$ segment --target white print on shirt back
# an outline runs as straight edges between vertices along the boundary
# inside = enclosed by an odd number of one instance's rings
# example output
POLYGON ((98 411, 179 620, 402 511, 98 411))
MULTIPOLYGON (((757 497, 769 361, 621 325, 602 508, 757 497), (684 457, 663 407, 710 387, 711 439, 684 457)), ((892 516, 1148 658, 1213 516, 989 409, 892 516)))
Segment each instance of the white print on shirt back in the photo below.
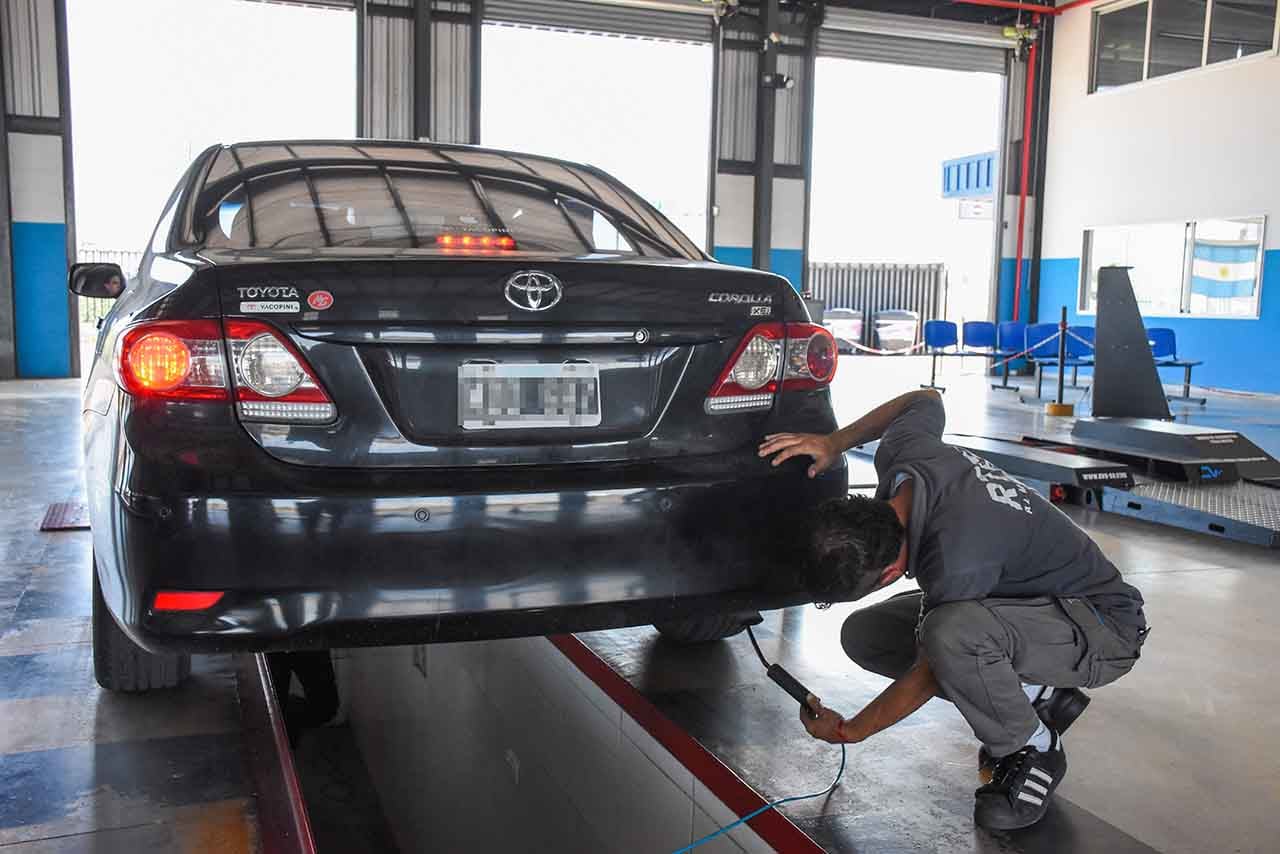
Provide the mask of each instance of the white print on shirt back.
POLYGON ((974 466, 973 473, 978 480, 985 484, 989 495, 992 500, 1029 514, 1033 513, 1028 488, 988 461, 965 449, 954 448, 974 466))

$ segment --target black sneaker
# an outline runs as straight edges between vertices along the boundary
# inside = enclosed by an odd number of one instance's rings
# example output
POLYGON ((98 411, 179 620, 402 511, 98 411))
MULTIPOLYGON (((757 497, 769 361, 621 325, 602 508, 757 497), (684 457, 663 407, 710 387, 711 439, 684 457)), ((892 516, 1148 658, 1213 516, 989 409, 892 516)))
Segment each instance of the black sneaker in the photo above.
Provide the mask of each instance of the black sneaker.
MULTIPOLYGON (((1054 689, 1048 699, 1033 701, 1033 707, 1044 724, 1057 735, 1063 734, 1082 713, 1091 701, 1090 697, 1078 688, 1054 689)), ((979 780, 983 784, 991 782, 995 764, 995 760, 984 746, 979 748, 978 761, 979 780)))
POLYGON ((1065 774, 1067 767, 1066 755, 1060 747, 1045 752, 1028 746, 997 761, 992 782, 979 788, 975 794, 975 824, 989 830, 1007 831, 1028 827, 1039 821, 1047 811, 1050 798, 1065 774))

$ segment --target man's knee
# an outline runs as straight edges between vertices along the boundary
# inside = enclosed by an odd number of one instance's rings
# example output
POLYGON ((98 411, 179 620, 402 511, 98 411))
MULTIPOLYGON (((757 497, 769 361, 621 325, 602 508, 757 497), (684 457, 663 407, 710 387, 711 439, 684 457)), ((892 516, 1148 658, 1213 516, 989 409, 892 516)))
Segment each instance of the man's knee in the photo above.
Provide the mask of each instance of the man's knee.
POLYGON ((895 679, 908 669, 915 656, 914 623, 902 621, 873 607, 853 612, 845 621, 841 630, 841 644, 847 656, 862 669, 895 679))
POLYGON ((920 645, 934 672, 945 670, 951 663, 970 658, 979 651, 994 645, 993 630, 999 627, 991 612, 977 601, 961 601, 942 604, 931 609, 925 614, 920 627, 920 645))
POLYGON ((855 611, 846 618, 841 629, 841 644, 846 654, 853 662, 866 669, 865 661, 879 649, 878 645, 873 644, 875 637, 875 623, 880 622, 873 617, 869 617, 866 611, 855 611))

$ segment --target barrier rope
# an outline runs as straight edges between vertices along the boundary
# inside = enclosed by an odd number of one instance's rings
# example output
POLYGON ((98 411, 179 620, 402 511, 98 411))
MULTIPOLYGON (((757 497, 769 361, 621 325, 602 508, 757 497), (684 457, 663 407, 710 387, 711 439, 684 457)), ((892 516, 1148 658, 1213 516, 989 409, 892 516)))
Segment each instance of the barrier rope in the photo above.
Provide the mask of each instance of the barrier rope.
MULTIPOLYGON (((1007 364, 1027 356, 1034 350, 1059 338, 1063 334, 1059 331, 1029 347, 1004 359, 997 361, 980 371, 972 372, 963 372, 957 375, 961 377, 970 376, 986 376, 991 372, 1007 364)), ((969 355, 980 358, 991 358, 991 356, 977 353, 969 354, 956 353, 951 355, 969 355)))
POLYGON ((1091 350, 1096 350, 1095 343, 1088 340, 1073 332, 1068 327, 1067 332, 1068 336, 1085 345, 1091 350))
POLYGON ((848 343, 857 350, 868 353, 878 355, 897 355, 910 353, 925 347, 924 341, 907 348, 896 350, 885 350, 868 347, 855 342, 849 341, 848 343))
MULTIPOLYGON (((981 371, 973 372, 963 372, 957 375, 962 377, 985 375, 1007 364, 1027 356, 1033 351, 1058 339, 1063 334, 1061 329, 1052 335, 1039 341, 1035 344, 998 361, 992 363, 981 371)), ((897 355, 910 353, 925 348, 925 343, 921 342, 904 349, 896 350, 885 350, 868 347, 855 342, 847 342, 859 351, 877 355, 897 355)), ((993 354, 971 353, 960 352, 950 353, 941 352, 937 355, 944 355, 980 358, 991 358, 993 354)), ((1067 334, 1093 349, 1094 345, 1067 329, 1067 334)))

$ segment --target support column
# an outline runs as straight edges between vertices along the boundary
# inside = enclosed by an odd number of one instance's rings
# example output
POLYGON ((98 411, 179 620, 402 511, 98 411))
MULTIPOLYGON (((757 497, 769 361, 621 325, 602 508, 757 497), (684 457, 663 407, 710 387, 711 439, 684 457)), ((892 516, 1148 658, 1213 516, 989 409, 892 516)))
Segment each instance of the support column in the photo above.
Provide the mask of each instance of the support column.
POLYGON ((788 278, 798 291, 803 287, 807 262, 808 202, 812 114, 812 83, 818 19, 816 10, 783 10, 777 0, 762 1, 758 16, 743 11, 721 19, 715 41, 714 85, 713 180, 709 229, 711 251, 722 262, 773 271, 788 278))
POLYGON ((357 0, 359 131, 363 137, 397 139, 428 139, 441 142, 479 143, 480 50, 484 0, 357 0))
POLYGON ((0 268, 0 378, 79 376, 77 304, 66 285, 68 267, 75 254, 69 111, 65 0, 32 0, 13 4, 0 19, 0 72, 3 76, 4 116, 0 131, 4 157, 0 158, 0 188, 4 196, 0 207, 0 268))
MULTIPOLYGON (((1000 243, 1000 258, 994 321, 1016 320, 1033 322, 1036 308, 1033 292, 1038 289, 1038 272, 1032 258, 1038 258, 1039 215, 1042 210, 1038 194, 1042 192, 1043 149, 1046 141, 1044 122, 1037 119, 1046 89, 1041 89, 1038 78, 1043 76, 1045 66, 1042 44, 1037 44, 1037 51, 1030 50, 1032 40, 1043 35, 1038 31, 1026 30, 1016 60, 1011 63, 1007 87, 1003 167, 1004 189, 1000 243), (1026 109, 1028 102, 1026 85, 1031 61, 1035 61, 1031 107, 1030 137, 1024 141, 1024 131, 1028 126, 1026 109), (1023 209, 1021 276, 1017 267, 1019 209, 1023 209), (1020 193, 1025 174, 1028 195, 1024 206, 1021 202, 1020 193), (1020 279, 1021 294, 1015 311, 1015 300, 1020 279)), ((1043 20, 1039 25, 1042 29, 1049 23, 1043 20)))

